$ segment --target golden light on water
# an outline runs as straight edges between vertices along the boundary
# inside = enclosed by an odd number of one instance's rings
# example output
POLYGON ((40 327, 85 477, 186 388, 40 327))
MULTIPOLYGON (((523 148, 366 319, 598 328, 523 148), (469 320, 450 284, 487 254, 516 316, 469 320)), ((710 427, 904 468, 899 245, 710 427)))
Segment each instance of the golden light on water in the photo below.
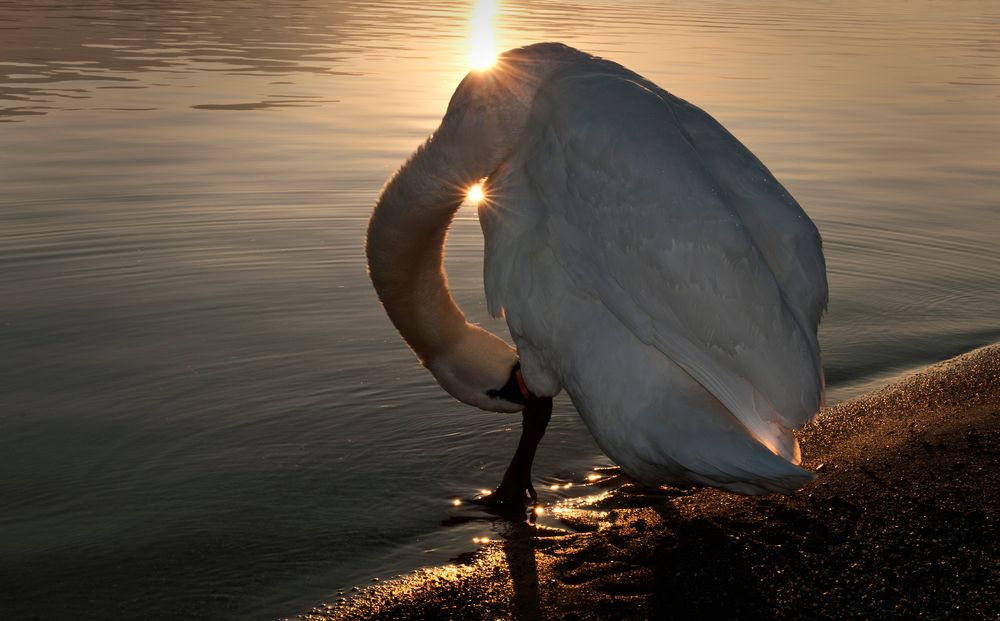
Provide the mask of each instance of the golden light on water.
POLYGON ((470 65, 473 69, 482 70, 491 66, 496 59, 496 51, 494 41, 494 19, 499 11, 497 0, 475 0, 470 21, 469 58, 470 65))
POLYGON ((474 204, 478 204, 480 202, 485 198, 485 194, 481 183, 477 183, 470 188, 467 193, 467 199, 474 204))

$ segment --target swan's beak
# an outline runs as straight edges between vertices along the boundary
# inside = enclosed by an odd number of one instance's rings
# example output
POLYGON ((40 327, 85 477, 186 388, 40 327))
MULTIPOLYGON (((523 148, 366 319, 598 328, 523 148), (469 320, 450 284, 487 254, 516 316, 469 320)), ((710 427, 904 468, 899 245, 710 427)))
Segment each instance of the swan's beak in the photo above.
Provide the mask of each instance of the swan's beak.
POLYGON ((520 368, 520 364, 518 361, 513 367, 506 383, 500 389, 490 390, 486 394, 492 398, 501 398, 510 402, 522 405, 526 405, 529 400, 538 399, 526 388, 520 368))

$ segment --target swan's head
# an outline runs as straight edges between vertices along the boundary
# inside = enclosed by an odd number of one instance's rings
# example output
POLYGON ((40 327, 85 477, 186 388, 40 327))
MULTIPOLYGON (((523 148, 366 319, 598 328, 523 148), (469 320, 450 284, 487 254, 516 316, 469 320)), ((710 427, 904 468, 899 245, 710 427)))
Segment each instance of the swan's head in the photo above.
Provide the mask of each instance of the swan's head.
POLYGON ((445 390, 458 400, 484 410, 498 412, 516 412, 522 410, 525 405, 503 398, 509 391, 505 390, 517 362, 516 351, 500 338, 474 325, 467 324, 468 328, 457 341, 424 363, 445 390))

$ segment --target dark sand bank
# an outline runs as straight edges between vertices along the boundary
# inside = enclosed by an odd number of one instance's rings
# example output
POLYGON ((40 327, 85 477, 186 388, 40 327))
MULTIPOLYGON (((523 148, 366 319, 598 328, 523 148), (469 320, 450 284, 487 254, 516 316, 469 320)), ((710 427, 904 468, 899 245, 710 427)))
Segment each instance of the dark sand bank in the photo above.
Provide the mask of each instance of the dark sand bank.
POLYGON ((436 619, 857 618, 1000 619, 1000 499, 1000 345, 993 345, 925 369, 891 386, 827 409, 800 434, 806 467, 820 472, 816 481, 792 496, 743 497, 712 490, 643 490, 617 476, 604 483, 610 493, 557 514, 571 532, 537 529, 527 524, 507 524, 505 538, 454 564, 373 586, 357 596, 322 606, 301 616, 308 621, 336 619, 436 619))

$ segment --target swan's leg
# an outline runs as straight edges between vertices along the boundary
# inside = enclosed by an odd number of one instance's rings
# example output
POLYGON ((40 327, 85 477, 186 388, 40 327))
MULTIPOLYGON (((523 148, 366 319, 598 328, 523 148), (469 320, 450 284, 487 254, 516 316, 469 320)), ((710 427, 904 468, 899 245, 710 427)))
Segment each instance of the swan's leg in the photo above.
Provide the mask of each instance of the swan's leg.
POLYGON ((552 398, 528 398, 522 414, 522 433, 517 448, 498 488, 491 494, 483 499, 484 503, 502 511, 523 511, 525 507, 537 501, 537 495, 531 483, 531 468, 537 447, 544 434, 552 412, 552 398))

